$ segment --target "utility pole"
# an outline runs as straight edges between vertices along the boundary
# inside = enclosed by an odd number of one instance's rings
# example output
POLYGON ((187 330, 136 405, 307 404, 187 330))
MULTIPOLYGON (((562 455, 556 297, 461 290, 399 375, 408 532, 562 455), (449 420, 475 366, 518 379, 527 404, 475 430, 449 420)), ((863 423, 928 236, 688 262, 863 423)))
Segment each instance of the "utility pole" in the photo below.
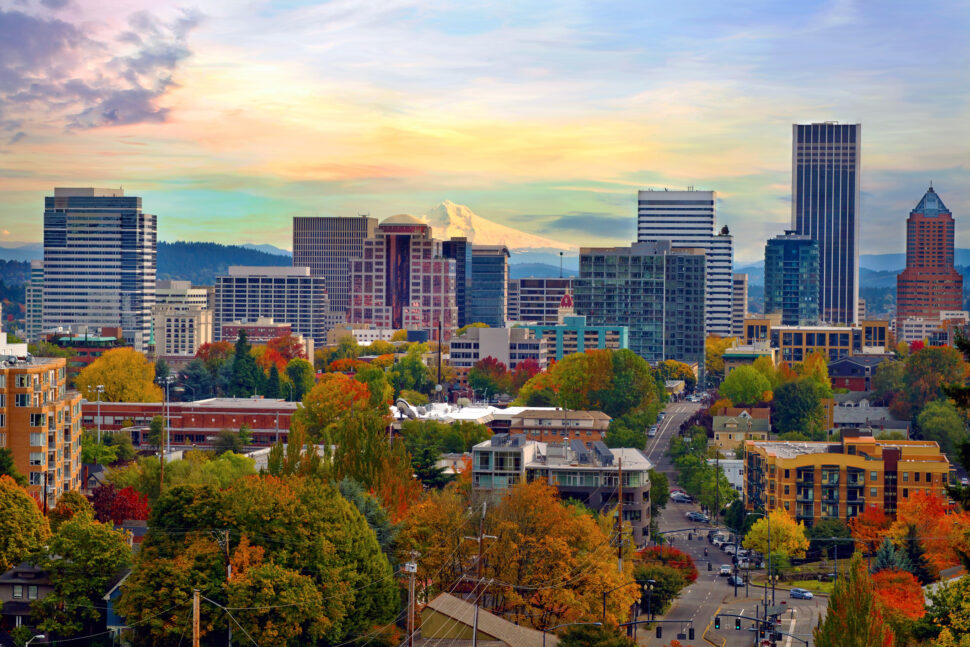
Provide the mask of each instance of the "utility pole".
POLYGON ((413 647, 413 639, 415 632, 415 576, 417 568, 416 559, 421 555, 415 551, 411 551, 410 554, 412 561, 408 562, 404 565, 404 570, 409 574, 408 595, 407 620, 407 629, 408 633, 407 642, 408 647, 413 647))
POLYGON ((442 321, 439 316, 438 325, 438 343, 437 366, 437 386, 436 390, 438 397, 438 401, 442 402, 443 390, 441 378, 442 368, 442 346, 443 342, 442 321))
MULTIPOLYGON (((478 537, 467 537, 463 538, 478 541, 479 547, 476 568, 476 589, 483 579, 484 547, 484 543, 485 539, 497 539, 497 537, 485 534, 484 529, 484 525, 487 508, 487 500, 482 503, 482 515, 480 521, 480 531, 478 537)), ((474 601, 475 605, 475 611, 473 625, 472 647, 477 647, 477 636, 479 609, 478 599, 484 595, 484 591, 480 596, 476 597, 474 601)))
POLYGON ((199 617, 200 609, 200 591, 194 588, 193 593, 193 647, 200 647, 200 621, 199 617))
POLYGON ((618 458, 618 511, 617 515, 618 543, 618 572, 622 574, 622 561, 623 539, 622 533, 623 531, 623 497, 622 474, 622 458, 618 458))
MULTIPOLYGON (((226 561, 226 567, 227 589, 231 576, 230 545, 230 531, 228 528, 221 531, 214 531, 216 540, 225 551, 226 561)), ((231 647, 232 643, 232 617, 227 617, 228 631, 228 639, 227 646, 231 647)))

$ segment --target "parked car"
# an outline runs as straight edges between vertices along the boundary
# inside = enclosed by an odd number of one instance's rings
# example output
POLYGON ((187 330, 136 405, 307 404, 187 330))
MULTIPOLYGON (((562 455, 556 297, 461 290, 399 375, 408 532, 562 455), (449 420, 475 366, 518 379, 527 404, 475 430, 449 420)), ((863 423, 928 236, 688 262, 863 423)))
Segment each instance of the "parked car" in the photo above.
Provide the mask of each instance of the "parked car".
POLYGON ((725 543, 720 546, 721 550, 728 554, 733 555, 735 550, 735 544, 731 543, 725 543))
POLYGON ((719 576, 731 576, 733 571, 733 566, 726 564, 720 565, 719 576))
POLYGON ((691 503, 692 501, 691 497, 683 493, 675 492, 670 495, 670 500, 679 503, 691 503))
POLYGON ((716 535, 712 538, 711 543, 716 547, 720 547, 728 541, 724 535, 716 535))
POLYGON ((648 437, 655 437, 657 433, 658 429, 658 425, 653 425, 653 426, 649 428, 648 433, 647 432, 648 437))
POLYGON ((744 586, 744 578, 739 575, 732 575, 727 580, 729 585, 734 586, 744 586))
POLYGON ((809 600, 814 598, 813 593, 805 589, 799 588, 792 588, 790 591, 790 597, 797 599, 804 599, 809 600))
POLYGON ((702 513, 695 511, 691 511, 686 514, 686 518, 691 521, 702 523, 709 523, 709 517, 702 513))

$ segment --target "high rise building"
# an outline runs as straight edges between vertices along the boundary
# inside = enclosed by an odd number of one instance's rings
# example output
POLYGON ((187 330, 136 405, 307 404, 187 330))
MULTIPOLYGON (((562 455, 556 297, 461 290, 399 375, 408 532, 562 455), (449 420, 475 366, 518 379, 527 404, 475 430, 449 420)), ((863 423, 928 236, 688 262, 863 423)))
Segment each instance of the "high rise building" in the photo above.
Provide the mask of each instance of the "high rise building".
POLYGON ((508 287, 509 275, 509 250, 503 245, 473 245, 472 254, 472 273, 471 294, 469 308, 469 321, 485 323, 491 327, 504 327, 507 320, 508 287))
POLYGON ((53 196, 45 197, 44 230, 43 329, 72 325, 121 326, 126 341, 139 351, 147 351, 151 341, 152 316, 155 294, 157 220, 155 215, 143 213, 141 197, 125 196, 122 189, 80 188, 55 188, 53 196))
POLYGON ((813 325, 819 322, 819 243, 808 236, 796 234, 791 231, 768 240, 765 249, 764 284, 765 316, 780 312, 782 325, 813 325))
POLYGON ((386 219, 377 227, 374 237, 365 239, 361 258, 352 260, 350 266, 350 306, 347 312, 347 323, 372 325, 378 328, 387 328, 430 331, 436 339, 439 323, 446 341, 458 324, 455 291, 456 272, 454 260, 443 257, 441 243, 433 238, 430 226, 407 214, 399 214, 386 219))
POLYGON ((215 292, 214 337, 217 341, 224 339, 222 327, 232 322, 251 323, 264 318, 271 318, 278 322, 290 324, 293 332, 320 344, 326 343, 327 325, 326 313, 330 310, 325 278, 321 276, 312 276, 308 267, 283 267, 263 266, 257 267, 229 266, 227 276, 217 277, 215 292))
POLYGON ((576 314, 585 315, 590 326, 627 326, 629 348, 652 364, 668 359, 697 364, 703 370, 705 354, 705 305, 706 251, 702 248, 673 248, 669 240, 636 243, 629 247, 601 248, 580 248, 580 276, 574 280, 576 314))
POLYGON ((519 279, 510 279, 508 287, 508 308, 507 317, 510 322, 527 322, 545 325, 557 325, 559 318, 559 310, 563 297, 572 291, 572 278, 554 278, 530 277, 519 279))
POLYGON ((731 336, 740 338, 743 333, 744 325, 744 320, 748 315, 748 275, 745 273, 734 273, 732 279, 732 327, 731 336))
POLYGON ((951 213, 931 186, 914 209, 910 212, 907 222, 907 244, 906 267, 897 277, 897 315, 899 319, 912 318, 939 319, 940 311, 962 311, 963 293, 963 280, 961 274, 954 269, 954 220, 951 213))
POLYGON ((25 328, 28 341, 35 342, 39 340, 43 327, 43 260, 30 260, 30 275, 25 287, 25 305, 26 315, 25 328))
POLYGON ((705 325, 706 333, 727 336, 732 335, 732 301, 733 239, 725 226, 717 234, 716 224, 716 191, 638 191, 638 242, 671 241, 674 247, 703 249, 707 257, 705 305, 706 316, 705 325))
POLYGON ((472 244, 466 237, 454 237, 449 240, 442 242, 442 255, 446 258, 455 260, 455 290, 457 313, 457 326, 462 327, 472 322, 468 319, 472 280, 472 244))
POLYGON ((62 358, 46 358, 32 357, 27 353, 26 344, 7 344, 5 333, 0 333, 0 352, 5 358, 0 364, 0 446, 10 450, 16 470, 28 479, 28 492, 38 501, 42 503, 46 486, 48 507, 53 507, 64 492, 80 490, 81 484, 81 394, 67 390, 66 360, 62 358))
POLYGON ((325 277, 330 306, 333 311, 344 312, 349 306, 349 261, 361 257, 364 239, 374 236, 378 219, 366 216, 347 217, 294 217, 293 222, 293 267, 310 267, 312 276, 325 277))
POLYGON ((184 358, 193 357, 202 345, 213 341, 213 313, 209 306, 210 293, 208 287, 193 288, 189 281, 162 280, 156 282, 156 303, 153 309, 155 349, 156 355, 168 358, 184 358))
POLYGON ((792 228, 795 233, 808 236, 819 243, 819 298, 820 316, 824 321, 834 324, 850 324, 858 322, 859 275, 861 124, 844 125, 828 122, 793 126, 792 195, 792 228))

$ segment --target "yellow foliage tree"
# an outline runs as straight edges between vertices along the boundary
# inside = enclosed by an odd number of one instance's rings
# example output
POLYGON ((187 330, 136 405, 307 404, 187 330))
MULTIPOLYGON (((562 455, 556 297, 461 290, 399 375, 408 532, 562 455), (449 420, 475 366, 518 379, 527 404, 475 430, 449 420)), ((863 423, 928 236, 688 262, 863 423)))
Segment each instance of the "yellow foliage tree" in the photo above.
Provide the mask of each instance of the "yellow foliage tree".
POLYGON ((723 356, 724 352, 731 348, 737 343, 737 339, 733 337, 721 337, 717 335, 709 335, 706 340, 705 347, 705 363, 706 369, 709 374, 714 374, 723 375, 724 371, 724 363, 723 356))
POLYGON ((755 550, 765 555, 769 554, 769 524, 770 526, 770 553, 776 553, 781 552, 790 557, 802 558, 809 546, 809 541, 805 534, 805 527, 803 523, 795 521, 788 513, 780 509, 771 512, 766 520, 763 516, 752 526, 743 543, 745 548, 755 550))
POLYGON ((755 359, 752 366, 766 377, 772 389, 777 388, 780 380, 777 369, 770 356, 764 355, 755 359))
POLYGON ((97 399, 96 386, 104 385, 104 392, 101 396, 101 400, 107 402, 161 402, 163 397, 163 390, 154 383, 155 375, 154 365, 141 353, 131 348, 117 348, 108 351, 81 371, 75 381, 76 389, 89 400, 97 399))

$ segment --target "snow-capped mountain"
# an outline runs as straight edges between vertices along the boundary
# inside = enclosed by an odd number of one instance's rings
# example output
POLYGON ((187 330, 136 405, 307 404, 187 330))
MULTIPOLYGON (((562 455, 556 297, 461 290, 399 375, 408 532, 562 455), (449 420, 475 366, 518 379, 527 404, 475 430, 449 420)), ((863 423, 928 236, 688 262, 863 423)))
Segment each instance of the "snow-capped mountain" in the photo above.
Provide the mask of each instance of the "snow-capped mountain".
POLYGON ((506 245, 511 252, 521 253, 526 252, 544 252, 558 256, 559 251, 574 254, 578 251, 578 246, 536 235, 523 232, 514 228, 491 221, 474 213, 469 207, 449 201, 445 201, 431 209, 422 219, 432 226, 436 238, 447 239, 453 237, 466 237, 472 242, 482 245, 506 245))

